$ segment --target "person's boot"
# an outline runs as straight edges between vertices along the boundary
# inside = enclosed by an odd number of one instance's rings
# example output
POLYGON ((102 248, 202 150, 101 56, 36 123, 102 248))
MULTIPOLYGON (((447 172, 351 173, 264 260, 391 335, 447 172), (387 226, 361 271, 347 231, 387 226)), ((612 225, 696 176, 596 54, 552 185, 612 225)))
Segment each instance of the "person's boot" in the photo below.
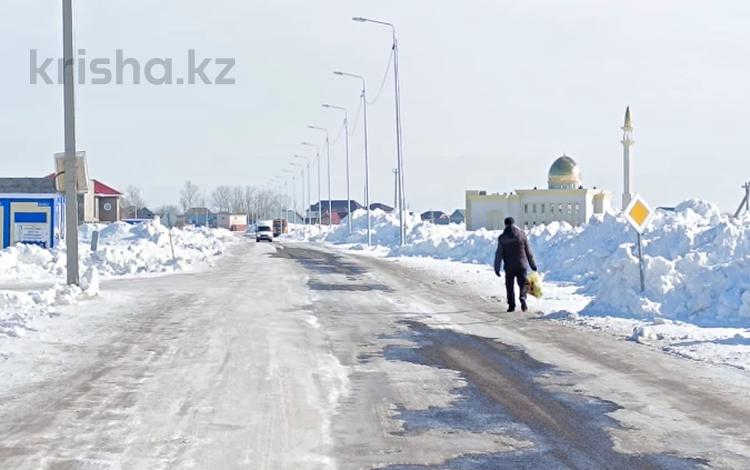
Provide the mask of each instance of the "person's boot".
POLYGON ((515 312, 515 305, 510 305, 508 308, 507 313, 511 313, 515 312))
POLYGON ((527 312, 528 311, 528 307, 525 301, 521 303, 521 308, 523 312, 527 312))

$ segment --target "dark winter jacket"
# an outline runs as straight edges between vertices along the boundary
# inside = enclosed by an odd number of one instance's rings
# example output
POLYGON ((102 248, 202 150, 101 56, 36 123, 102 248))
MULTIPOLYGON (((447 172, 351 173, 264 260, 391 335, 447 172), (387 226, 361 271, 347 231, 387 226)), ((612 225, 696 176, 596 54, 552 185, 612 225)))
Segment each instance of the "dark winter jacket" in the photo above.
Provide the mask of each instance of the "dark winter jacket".
POLYGON ((524 232, 514 225, 506 228, 500 236, 498 240, 498 246, 495 257, 494 268, 497 275, 500 276, 500 270, 504 267, 505 272, 521 272, 530 268, 535 271, 537 270, 536 263, 527 238, 524 232))

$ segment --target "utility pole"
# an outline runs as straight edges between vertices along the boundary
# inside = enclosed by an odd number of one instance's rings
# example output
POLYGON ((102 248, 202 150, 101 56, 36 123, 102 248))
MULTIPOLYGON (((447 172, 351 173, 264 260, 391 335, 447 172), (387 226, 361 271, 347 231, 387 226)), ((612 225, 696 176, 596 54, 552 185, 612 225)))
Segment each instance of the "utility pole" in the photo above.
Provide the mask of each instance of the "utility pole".
POLYGON ((64 124, 65 146, 64 168, 65 178, 66 227, 67 285, 80 285, 78 249, 78 221, 79 223, 77 180, 78 172, 77 165, 75 119, 75 87, 73 43, 73 15, 72 0, 63 0, 63 41, 64 81, 64 124))

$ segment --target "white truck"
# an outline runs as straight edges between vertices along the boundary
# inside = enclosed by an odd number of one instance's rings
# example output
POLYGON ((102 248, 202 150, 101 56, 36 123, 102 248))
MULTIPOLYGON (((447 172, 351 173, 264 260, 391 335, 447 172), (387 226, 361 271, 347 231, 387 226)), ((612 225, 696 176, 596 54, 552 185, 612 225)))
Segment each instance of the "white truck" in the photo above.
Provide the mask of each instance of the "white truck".
POLYGON ((256 242, 266 241, 270 242, 274 242, 273 221, 271 220, 261 220, 256 223, 256 242))

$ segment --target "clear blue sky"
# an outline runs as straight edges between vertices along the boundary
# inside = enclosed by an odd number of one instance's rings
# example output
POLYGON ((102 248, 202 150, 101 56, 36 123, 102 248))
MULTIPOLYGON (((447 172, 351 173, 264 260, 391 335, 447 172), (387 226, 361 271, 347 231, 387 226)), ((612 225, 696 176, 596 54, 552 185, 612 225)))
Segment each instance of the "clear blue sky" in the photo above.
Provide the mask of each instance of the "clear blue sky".
MULTIPOLYGON (((390 38, 387 29, 351 22, 351 16, 367 16, 396 22, 400 35, 407 190, 411 207, 417 210, 462 208, 466 188, 499 191, 545 185, 548 165, 564 151, 579 161, 586 185, 610 188, 619 202, 622 172, 620 130, 626 104, 632 107, 635 130, 635 188, 655 205, 668 205, 693 196, 717 202, 724 210, 733 210, 739 202, 741 182, 750 179, 750 159, 746 135, 750 105, 750 2, 681 0, 632 1, 575 0, 460 1, 264 0, 245 2, 222 0, 76 0, 76 47, 87 49, 87 58, 114 57, 117 48, 135 58, 171 57, 184 66, 187 49, 196 49, 200 57, 237 57, 236 86, 151 86, 84 85, 78 88, 78 146, 88 152, 91 175, 117 187, 138 186, 151 206, 177 201, 180 186, 189 178, 206 190, 221 184, 262 185, 288 165, 292 154, 307 151, 297 143, 317 138, 308 123, 339 129, 338 114, 319 108, 326 101, 357 110, 358 84, 331 74, 337 68, 365 75, 374 94, 380 83, 389 54, 390 38)), ((2 176, 44 175, 52 170, 52 153, 62 150, 62 87, 29 84, 29 49, 38 49, 43 57, 61 55, 61 0, 5 0, 0 18, 0 140, 5 154, 2 176)), ((391 202, 395 155, 392 84, 388 82, 379 102, 371 108, 373 199, 391 202)), ((361 200, 362 176, 361 130, 352 140, 354 196, 361 200)), ((334 147, 334 197, 344 197, 343 144, 334 147)))

